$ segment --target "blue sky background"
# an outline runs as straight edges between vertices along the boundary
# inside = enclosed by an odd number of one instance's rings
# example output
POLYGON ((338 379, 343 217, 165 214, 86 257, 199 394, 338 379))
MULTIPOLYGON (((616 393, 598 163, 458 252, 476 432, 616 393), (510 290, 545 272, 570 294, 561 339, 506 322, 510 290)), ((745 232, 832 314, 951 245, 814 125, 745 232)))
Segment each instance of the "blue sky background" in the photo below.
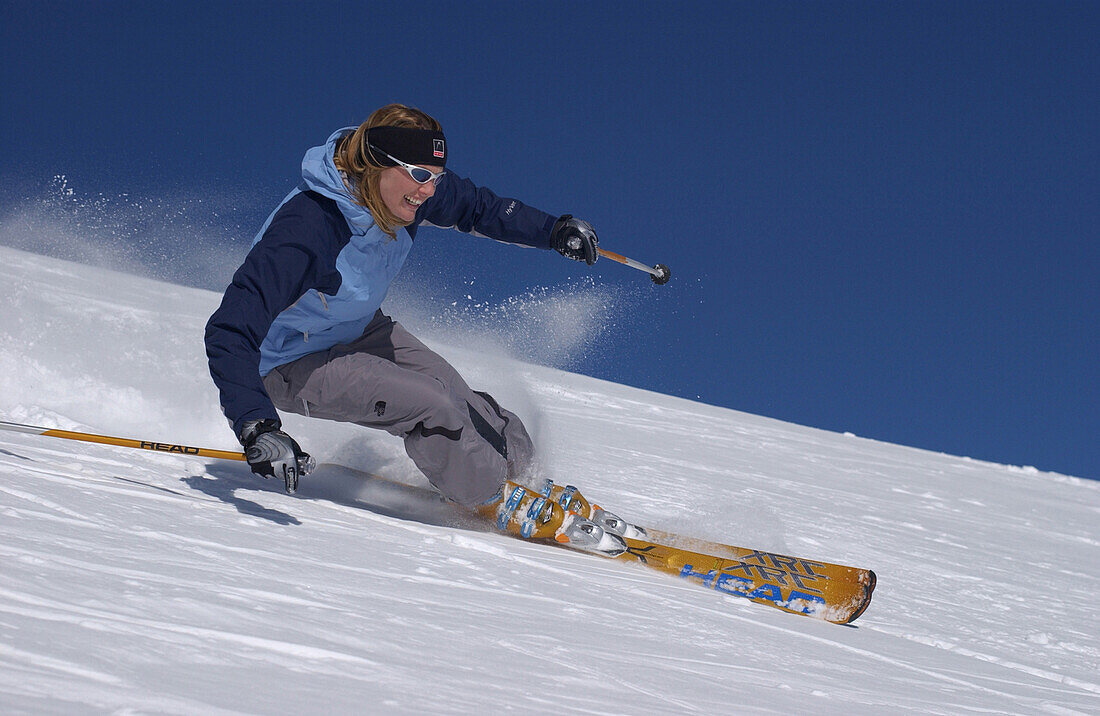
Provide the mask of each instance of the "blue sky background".
MULTIPOLYGON (((0 215, 49 204, 95 236, 131 241, 151 258, 238 251, 294 182, 303 150, 392 100, 419 106, 442 121, 451 147, 450 167, 480 183, 555 214, 569 212, 593 222, 605 247, 674 270, 671 284, 654 287, 643 274, 605 260, 589 270, 550 253, 526 251, 449 232, 424 233, 401 280, 405 291, 441 304, 502 302, 536 287, 565 292, 608 320, 595 342, 567 364, 577 372, 812 426, 978 458, 1100 478, 1100 280, 1100 4, 1093 2, 887 2, 767 3, 533 2, 301 3, 14 2, 0 1, 0 215)), ((220 290, 235 266, 183 279, 220 290)))

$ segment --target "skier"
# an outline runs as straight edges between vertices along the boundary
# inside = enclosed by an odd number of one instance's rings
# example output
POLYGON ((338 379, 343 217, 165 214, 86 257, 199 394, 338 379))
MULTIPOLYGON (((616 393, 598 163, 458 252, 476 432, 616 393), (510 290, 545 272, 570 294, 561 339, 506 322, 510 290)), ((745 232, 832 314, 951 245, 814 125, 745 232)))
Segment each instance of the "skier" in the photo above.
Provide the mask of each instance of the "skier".
POLYGON ((221 405, 256 475, 284 478, 288 493, 296 489, 298 477, 312 469, 312 459, 282 428, 276 409, 381 429, 403 438, 407 453, 441 494, 494 520, 499 528, 527 537, 552 537, 575 542, 602 537, 586 520, 574 520, 572 510, 591 517, 592 507, 571 489, 554 486, 543 496, 516 483, 533 460, 532 440, 519 418, 498 404, 489 394, 472 390, 453 367, 380 310, 390 284, 404 262, 420 225, 446 227, 518 245, 553 250, 591 266, 597 259, 598 239, 590 224, 569 215, 556 217, 478 186, 445 168, 449 152, 440 124, 423 111, 393 103, 376 110, 361 126, 336 130, 323 145, 308 149, 302 163, 302 181, 268 217, 206 327, 205 340, 211 374, 220 392, 221 405))

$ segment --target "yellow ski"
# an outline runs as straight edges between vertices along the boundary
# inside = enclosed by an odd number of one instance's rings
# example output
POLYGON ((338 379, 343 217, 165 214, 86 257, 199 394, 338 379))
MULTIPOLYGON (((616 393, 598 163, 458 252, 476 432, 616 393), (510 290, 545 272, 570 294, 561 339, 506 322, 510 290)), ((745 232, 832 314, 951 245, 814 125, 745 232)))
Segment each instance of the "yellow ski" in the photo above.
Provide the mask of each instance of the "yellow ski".
POLYGON ((793 613, 807 615, 842 624, 851 623, 867 609, 876 583, 874 571, 686 538, 669 533, 648 530, 650 537, 673 543, 624 538, 627 550, 614 559, 640 562, 653 569, 668 573, 707 588, 793 613), (699 549, 706 548, 715 553, 688 550, 676 544, 693 543, 699 549))

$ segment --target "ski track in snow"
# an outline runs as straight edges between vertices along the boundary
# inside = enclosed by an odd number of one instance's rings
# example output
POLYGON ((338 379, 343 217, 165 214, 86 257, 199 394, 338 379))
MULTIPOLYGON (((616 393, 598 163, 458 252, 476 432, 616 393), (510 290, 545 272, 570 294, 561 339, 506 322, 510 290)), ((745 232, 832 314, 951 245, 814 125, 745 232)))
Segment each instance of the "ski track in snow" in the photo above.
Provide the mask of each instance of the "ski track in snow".
MULTIPOLYGON (((325 464, 306 479, 295 497, 249 473, 246 466, 0 432, 0 713, 494 713, 923 713, 1100 713, 1100 484, 819 431, 434 343, 478 386, 527 411, 542 453, 542 473, 581 486, 589 498, 643 524, 714 540, 874 569, 880 580, 872 605, 854 626, 844 627, 781 613, 645 570, 487 532, 431 499, 398 441, 385 434, 290 416, 287 428, 325 464), (377 485, 356 470, 386 474, 416 489, 377 485)), ((0 315, 0 420, 235 450, 206 371, 201 334, 217 295, 0 248, 0 291, 9 310, 0 315)))

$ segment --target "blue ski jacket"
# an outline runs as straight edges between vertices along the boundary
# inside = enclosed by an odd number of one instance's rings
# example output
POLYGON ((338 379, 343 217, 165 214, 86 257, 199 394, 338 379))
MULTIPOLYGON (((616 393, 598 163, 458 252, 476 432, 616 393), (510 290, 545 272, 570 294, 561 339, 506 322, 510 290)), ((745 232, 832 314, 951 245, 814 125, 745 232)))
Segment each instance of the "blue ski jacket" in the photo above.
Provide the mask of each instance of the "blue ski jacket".
POLYGON ((222 408, 238 436, 245 420, 278 418, 261 380, 273 368, 358 338, 382 304, 390 285, 404 263, 421 224, 453 229, 509 243, 548 249, 556 217, 477 186, 447 169, 434 194, 418 209, 414 223, 390 237, 376 225, 368 209, 356 203, 332 161, 337 141, 356 127, 347 127, 334 132, 324 145, 308 149, 302 163, 302 181, 270 215, 255 238, 246 259, 234 275, 220 305, 206 325, 205 342, 211 375, 219 390, 222 408))

